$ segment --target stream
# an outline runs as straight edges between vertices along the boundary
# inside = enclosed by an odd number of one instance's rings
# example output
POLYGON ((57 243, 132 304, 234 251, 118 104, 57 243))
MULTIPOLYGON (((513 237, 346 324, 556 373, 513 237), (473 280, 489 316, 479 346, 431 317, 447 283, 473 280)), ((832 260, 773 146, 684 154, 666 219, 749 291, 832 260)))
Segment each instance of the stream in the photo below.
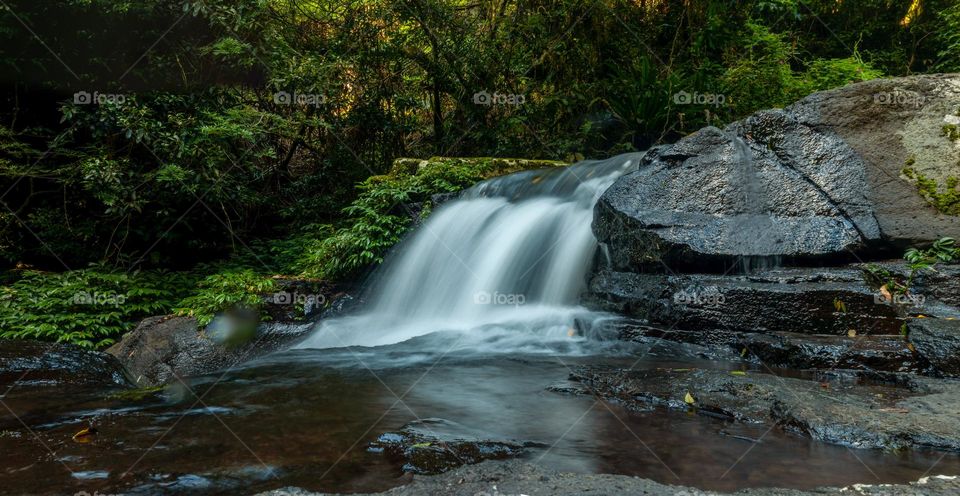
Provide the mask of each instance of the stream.
MULTIPOLYGON (((670 368, 739 369, 743 364, 706 361, 667 346, 653 348, 617 340, 607 330, 617 316, 589 311, 576 305, 598 246, 590 228, 594 201, 615 179, 636 166, 639 156, 628 155, 554 171, 525 172, 482 183, 440 208, 393 252, 367 285, 360 310, 324 321, 299 346, 221 373, 186 379, 142 398, 114 397, 115 390, 65 389, 18 384, 5 394, 5 402, 30 429, 23 429, 18 420, 0 411, 0 492, 11 494, 186 494, 249 493, 289 486, 332 492, 377 492, 409 481, 400 464, 367 447, 378 436, 422 419, 442 419, 450 434, 532 442, 522 459, 562 471, 623 474, 718 491, 763 486, 805 488, 856 483, 907 482, 923 476, 938 461, 936 473, 960 473, 960 460, 936 452, 859 450, 819 443, 781 429, 662 409, 631 413, 616 403, 547 389, 567 379, 572 367, 587 365, 641 369, 670 368), (95 435, 74 439, 73 435, 86 426, 96 427, 95 435)), ((889 387, 865 385, 887 395, 889 387)))

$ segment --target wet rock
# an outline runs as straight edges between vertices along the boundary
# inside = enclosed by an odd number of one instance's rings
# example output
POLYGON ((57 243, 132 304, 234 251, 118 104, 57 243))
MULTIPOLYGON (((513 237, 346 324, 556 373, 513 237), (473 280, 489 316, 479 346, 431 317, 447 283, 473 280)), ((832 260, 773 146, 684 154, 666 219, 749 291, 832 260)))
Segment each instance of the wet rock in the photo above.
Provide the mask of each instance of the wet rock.
POLYGON ((347 294, 347 288, 322 281, 316 280, 284 278, 275 278, 276 292, 264 296, 263 314, 270 316, 270 320, 288 322, 300 322, 313 321, 335 301, 347 294))
POLYGON ((752 372, 730 372, 694 369, 620 370, 579 368, 570 377, 579 381, 602 398, 619 402, 629 408, 645 410, 652 406, 687 411, 739 421, 773 424, 820 441, 852 447, 881 449, 926 448, 955 452, 960 450, 960 382, 947 380, 917 379, 921 387, 911 388, 841 382, 819 382, 752 372))
POLYGON ((161 385, 185 376, 199 375, 227 368, 291 345, 304 337, 312 327, 311 323, 296 324, 277 322, 262 323, 256 327, 253 334, 244 343, 223 342, 205 331, 199 330, 195 318, 182 316, 147 317, 131 332, 125 335, 122 340, 105 351, 117 358, 129 372, 136 385, 141 387, 161 385))
POLYGON ((940 214, 919 195, 911 179, 901 172, 910 157, 921 163, 925 177, 943 178, 950 174, 960 158, 960 151, 939 134, 945 116, 960 108, 960 75, 934 75, 864 82, 812 95, 784 109, 761 111, 722 130, 707 126, 672 145, 655 148, 645 154, 638 171, 623 176, 602 195, 595 208, 594 232, 605 247, 612 270, 638 272, 663 264, 680 271, 722 271, 745 260, 762 263, 830 264, 853 259, 852 254, 896 253, 911 245, 929 242, 945 236, 960 237, 960 218, 940 214), (889 104, 879 95, 910 94, 919 105, 889 104))
MULTIPOLYGON (((378 494, 396 496, 417 495, 474 496, 496 496, 517 495, 540 496, 625 495, 666 496, 717 496, 716 492, 687 487, 662 484, 648 479, 621 475, 560 472, 542 466, 515 460, 502 461, 490 461, 462 467, 444 474, 432 476, 415 476, 412 482, 378 494)), ((865 496, 950 496, 960 493, 960 478, 951 476, 931 476, 906 484, 858 484, 854 486, 820 488, 810 491, 773 488, 751 488, 728 494, 744 496, 814 496, 855 494, 865 496)), ((317 496, 321 494, 293 487, 289 487, 262 493, 258 496, 317 496)))
POLYGON ((885 303, 876 291, 865 282, 862 271, 855 267, 839 268, 796 268, 763 270, 750 275, 668 274, 600 271, 592 276, 588 289, 580 301, 588 307, 615 312, 680 329, 713 329, 762 333, 783 332, 846 335, 853 329, 858 335, 899 335, 903 324, 902 309, 885 303))
POLYGON ((119 361, 109 354, 86 349, 70 344, 15 340, 0 340, 0 383, 9 385, 13 384, 35 386, 129 386, 131 383, 119 361))
POLYGON ((506 440, 493 440, 471 433, 458 424, 441 419, 425 419, 407 425, 398 432, 382 434, 368 446, 368 451, 384 454, 391 459, 402 464, 403 472, 422 474, 438 474, 466 464, 472 464, 491 459, 504 459, 519 456, 524 453, 525 448, 541 445, 535 443, 506 440))
POLYGON ((945 376, 954 377, 960 376, 960 320, 950 320, 929 318, 911 319, 908 324, 909 339, 919 355, 929 362, 934 369, 945 376))
POLYGON ((711 329, 692 331, 680 329, 666 329, 639 323, 625 323, 621 324, 620 339, 643 342, 650 338, 689 343, 708 348, 730 352, 746 361, 770 367, 804 370, 808 369, 829 370, 865 370, 887 372, 904 372, 919 373, 927 371, 926 362, 915 356, 906 339, 900 336, 847 336, 813 335, 783 332, 764 334, 711 329))

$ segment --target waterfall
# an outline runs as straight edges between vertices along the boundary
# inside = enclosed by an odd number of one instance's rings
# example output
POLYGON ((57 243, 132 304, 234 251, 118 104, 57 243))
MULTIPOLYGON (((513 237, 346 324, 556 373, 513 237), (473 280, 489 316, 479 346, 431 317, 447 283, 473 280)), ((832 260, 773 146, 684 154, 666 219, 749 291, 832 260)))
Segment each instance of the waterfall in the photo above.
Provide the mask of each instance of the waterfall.
POLYGON ((734 167, 732 183, 744 194, 740 204, 740 213, 733 218, 733 223, 721 243, 730 246, 743 246, 738 249, 741 253, 734 268, 739 274, 749 274, 757 271, 780 267, 780 256, 759 256, 750 254, 752 244, 759 240, 766 240, 771 243, 777 242, 769 236, 775 232, 773 218, 769 210, 765 192, 749 145, 734 132, 727 132, 733 147, 733 156, 731 161, 734 167))
POLYGON ((542 337, 565 337, 575 334, 575 322, 590 313, 577 305, 578 296, 583 290, 597 244, 591 229, 593 207, 602 192, 624 173, 636 167, 641 154, 631 154, 600 161, 586 161, 565 168, 522 172, 482 182, 433 212, 427 221, 396 247, 365 288, 365 304, 362 313, 324 321, 300 347, 315 348, 388 345, 438 331, 470 331, 509 349, 514 335, 528 331, 542 337))

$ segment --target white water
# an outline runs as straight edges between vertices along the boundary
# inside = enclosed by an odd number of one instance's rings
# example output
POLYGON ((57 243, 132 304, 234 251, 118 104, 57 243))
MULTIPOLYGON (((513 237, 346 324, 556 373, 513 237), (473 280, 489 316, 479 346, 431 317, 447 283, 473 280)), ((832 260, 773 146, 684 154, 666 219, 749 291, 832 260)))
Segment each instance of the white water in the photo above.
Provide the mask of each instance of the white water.
POLYGON ((461 198, 439 207, 379 268, 368 287, 363 313, 322 322, 300 348, 389 345, 439 331, 460 331, 454 346, 501 352, 528 352, 542 349, 545 342, 562 342, 580 339, 580 323, 606 318, 576 305, 598 244, 591 231, 592 209, 602 192, 620 176, 636 166, 639 155, 623 155, 603 161, 589 161, 558 170, 524 172, 484 182, 465 192, 461 198))

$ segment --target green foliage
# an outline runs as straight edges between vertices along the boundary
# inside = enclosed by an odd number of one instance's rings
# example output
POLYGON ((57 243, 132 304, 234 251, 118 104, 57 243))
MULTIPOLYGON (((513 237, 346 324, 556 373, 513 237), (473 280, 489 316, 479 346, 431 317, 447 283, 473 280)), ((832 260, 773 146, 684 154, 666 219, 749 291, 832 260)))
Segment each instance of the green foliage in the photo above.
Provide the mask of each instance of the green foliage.
POLYGON ((128 273, 101 268, 92 268, 61 273, 52 273, 29 270, 14 274, 15 281, 0 288, 0 339, 33 339, 71 343, 90 348, 101 348, 111 345, 122 334, 132 329, 139 320, 147 316, 168 313, 193 284, 193 278, 190 274, 159 271, 128 273))
POLYGON ((929 269, 939 263, 951 263, 960 261, 960 248, 956 247, 956 243, 954 239, 946 237, 933 243, 931 247, 926 249, 910 248, 905 252, 904 259, 908 261, 912 269, 917 271, 929 269))
POLYGON ((274 280, 249 270, 229 270, 209 275, 198 283, 199 290, 193 295, 183 299, 175 310, 179 315, 189 315, 195 317, 202 328, 211 322, 219 312, 234 310, 252 310, 258 312, 264 304, 262 296, 275 291, 276 285, 274 280))

